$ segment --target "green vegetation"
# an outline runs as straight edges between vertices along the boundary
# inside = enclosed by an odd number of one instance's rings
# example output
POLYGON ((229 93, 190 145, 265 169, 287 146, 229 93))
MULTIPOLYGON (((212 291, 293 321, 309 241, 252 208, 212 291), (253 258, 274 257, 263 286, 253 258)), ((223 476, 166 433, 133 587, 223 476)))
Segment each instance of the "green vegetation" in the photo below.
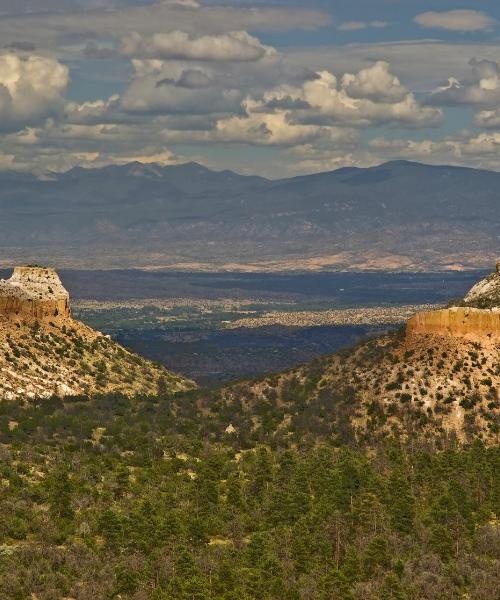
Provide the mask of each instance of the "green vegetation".
MULTIPOLYGON (((355 441, 346 415, 353 398, 350 390, 327 391, 320 402, 309 404, 303 383, 291 379, 282 393, 296 409, 288 418, 273 392, 256 399, 243 383, 238 389, 238 401, 229 406, 217 391, 195 391, 173 396, 127 398, 119 394, 40 401, 31 404, 0 402, 0 597, 6 600, 120 598, 162 600, 282 600, 494 598, 498 589, 500 526, 500 450, 475 441, 463 447, 447 436, 430 440, 385 438, 373 430, 369 439, 355 441)), ((375 406, 371 418, 383 418, 375 406)), ((315 380, 312 366, 308 378, 315 380)))
POLYGON ((43 390, 46 396, 56 392, 63 383, 73 393, 81 393, 106 392, 118 390, 132 395, 136 393, 156 393, 160 377, 167 388, 174 390, 183 385, 183 378, 167 371, 158 363, 154 363, 128 351, 105 336, 97 334, 75 322, 69 321, 61 323, 52 322, 41 324, 37 322, 31 325, 7 323, 0 332, 0 345, 4 346, 0 354, 0 368, 2 375, 0 382, 0 398, 4 393, 6 398, 23 397, 23 392, 17 375, 22 372, 24 389, 32 385, 40 395, 43 390))

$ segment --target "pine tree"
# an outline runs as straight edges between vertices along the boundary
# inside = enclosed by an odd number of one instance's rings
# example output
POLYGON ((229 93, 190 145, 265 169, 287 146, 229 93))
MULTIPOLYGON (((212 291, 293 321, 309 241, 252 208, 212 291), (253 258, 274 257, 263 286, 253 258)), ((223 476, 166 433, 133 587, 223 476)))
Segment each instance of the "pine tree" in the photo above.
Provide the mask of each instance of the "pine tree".
POLYGON ((98 524, 99 532, 104 538, 108 547, 116 550, 121 545, 124 531, 122 520, 119 515, 114 512, 113 510, 108 508, 109 509, 104 510, 99 519, 98 524))
POLYGON ((401 470, 395 469, 391 475, 388 484, 389 505, 391 517, 391 523, 394 528, 401 533, 406 534, 412 533, 414 528, 415 510, 415 500, 407 478, 401 470))
POLYGON ((379 600, 406 600, 406 595, 399 579, 394 574, 390 574, 385 577, 379 593, 379 600))
POLYGON ((349 582, 342 572, 335 568, 331 568, 321 580, 319 586, 319 600, 352 600, 353 597, 350 588, 349 582))
POLYGON ((232 507, 237 508, 241 508, 243 505, 243 500, 241 483, 238 472, 230 475, 227 481, 227 501, 232 507))
POLYGON ((49 499, 50 509, 53 516, 66 520, 72 520, 74 516, 74 512, 72 506, 72 487, 67 468, 62 468, 55 473, 49 481, 49 499))
POLYGON ((366 574, 370 576, 376 571, 377 567, 386 568, 390 565, 390 558, 387 540, 381 536, 375 536, 369 543, 364 553, 363 562, 366 574))

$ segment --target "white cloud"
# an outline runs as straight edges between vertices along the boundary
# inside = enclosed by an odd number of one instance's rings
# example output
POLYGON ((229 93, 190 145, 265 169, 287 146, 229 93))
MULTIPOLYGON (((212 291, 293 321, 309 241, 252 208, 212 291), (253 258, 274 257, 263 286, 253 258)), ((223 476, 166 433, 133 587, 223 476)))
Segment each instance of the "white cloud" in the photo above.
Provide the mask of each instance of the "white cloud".
POLYGON ((369 148, 376 153, 383 160, 395 157, 411 159, 436 164, 456 164, 498 170, 498 161, 500 157, 500 132, 483 132, 476 135, 465 135, 451 136, 442 140, 415 140, 376 138, 369 142, 369 148))
POLYGON ((66 103, 64 110, 66 122, 71 124, 90 125, 113 123, 119 122, 123 120, 119 113, 120 109, 120 96, 114 95, 107 100, 88 101, 83 103, 71 102, 66 103))
POLYGON ((274 58, 262 62, 238 63, 172 61, 133 59, 134 75, 130 85, 121 96, 115 95, 108 99, 80 103, 66 102, 63 118, 46 122, 44 126, 11 137, 9 148, 17 148, 19 160, 43 150, 37 158, 38 163, 53 165, 57 151, 67 155, 58 166, 78 159, 84 164, 107 160, 119 161, 127 157, 160 155, 174 144, 230 144, 309 148, 309 156, 298 161, 303 165, 330 164, 347 156, 361 156, 359 128, 387 124, 406 127, 424 127, 434 125, 441 119, 441 110, 421 106, 410 91, 390 72, 388 63, 378 62, 355 73, 347 73, 339 78, 327 71, 316 73, 291 70, 274 58))
POLYGON ((391 64, 391 71, 402 80, 409 89, 416 92, 430 92, 451 76, 460 81, 471 78, 470 58, 474 56, 493 61, 498 61, 500 56, 500 43, 476 44, 448 43, 432 40, 414 41, 370 44, 366 43, 354 43, 341 46, 330 46, 299 48, 288 48, 284 59, 290 64, 319 70, 333 70, 338 75, 347 72, 355 72, 374 62, 383 61, 391 64))
MULTIPOLYGON (((31 101, 31 117, 3 119, 11 131, 30 125, 20 133, 0 137, 0 168, 47 168, 61 170, 77 164, 91 166, 132 161, 170 163, 178 160, 175 150, 179 144, 190 144, 199 156, 203 148, 219 145, 211 166, 223 167, 224 156, 235 155, 234 164, 238 164, 238 153, 253 145, 272 147, 277 160, 266 165, 258 155, 248 168, 259 166, 272 173, 289 168, 302 172, 356 164, 365 165, 400 156, 425 161, 487 166, 498 159, 499 136, 494 131, 485 136, 458 136, 441 140, 399 140, 380 138, 368 144, 359 130, 366 127, 417 128, 439 126, 444 113, 439 108, 419 102, 413 90, 425 88, 434 76, 453 75, 451 83, 438 89, 431 100, 437 104, 473 102, 483 110, 476 117, 475 124, 493 130, 500 127, 500 102, 496 101, 500 77, 497 62, 472 61, 468 66, 465 50, 490 58, 499 56, 500 46, 465 46, 427 42, 407 44, 353 45, 338 48, 289 50, 279 54, 246 32, 216 31, 186 27, 184 31, 142 31, 126 39, 132 70, 126 90, 109 98, 84 102, 63 102, 68 78, 67 68, 53 59, 43 58, 51 67, 34 69, 28 79, 40 74, 39 84, 53 91, 44 99, 40 91, 22 94, 31 101), (449 87, 459 89, 460 100, 443 97, 449 87), (441 60, 433 60, 438 52, 441 60)), ((110 38, 96 38, 96 48, 118 51, 110 38)), ((203 9, 183 6, 182 11, 192 13, 203 9)), ((79 38, 80 50, 87 42, 79 38)), ((8 53, 22 63, 20 55, 8 53)), ((129 62, 119 59, 115 64, 129 62)), ((268 150, 259 156, 269 156, 268 150)))
MULTIPOLYGON (((217 119, 244 114, 243 101, 251 93, 259 95, 271 86, 282 81, 301 82, 315 76, 314 72, 286 65, 274 50, 270 47, 260 59, 240 62, 221 60, 188 60, 149 58, 145 59, 133 58, 131 62, 133 70, 131 81, 123 93, 106 101, 85 102, 81 104, 69 103, 66 108, 67 119, 74 123, 97 123, 130 122, 136 119, 145 119, 154 115, 176 116, 186 123, 186 117, 201 116, 210 116, 212 123, 217 119)), ((204 50, 204 57, 220 58, 224 57, 219 46, 216 52, 211 49, 209 54, 204 50)), ((259 41, 250 36, 242 35, 237 39, 252 40, 253 47, 259 47, 259 41)))
POLYGON ((264 95, 259 106, 254 107, 254 111, 268 107, 279 106, 280 101, 294 102, 300 107, 289 116, 290 121, 306 124, 339 125, 355 127, 364 127, 389 123, 412 127, 436 126, 442 119, 442 112, 436 108, 420 106, 413 94, 401 85, 398 79, 392 76, 386 63, 378 62, 355 74, 344 74, 340 81, 336 76, 327 71, 319 71, 317 78, 305 82, 300 88, 284 85, 268 91, 264 95), (302 109, 300 102, 305 105, 302 109))
POLYGON ((176 30, 168 33, 158 33, 145 39, 137 33, 132 33, 123 38, 121 49, 123 54, 130 57, 156 59, 202 61, 231 61, 236 62, 257 61, 267 54, 275 53, 274 49, 262 45, 258 39, 243 31, 236 31, 218 35, 207 35, 195 37, 191 37, 185 32, 176 30))
MULTIPOLYGON (((321 145, 333 148, 354 148, 359 140, 358 128, 387 123, 409 127, 435 126, 442 117, 441 111, 431 107, 421 107, 411 93, 390 72, 387 63, 377 63, 355 74, 345 74, 340 81, 330 72, 323 71, 303 82, 300 87, 284 84, 265 90, 260 97, 249 96, 241 103, 245 114, 235 114, 217 118, 212 130, 182 131, 165 128, 162 133, 166 142, 171 143, 183 141, 198 142, 235 142, 250 144, 291 146, 298 145, 321 145)), ((144 91, 144 84, 140 84, 138 91, 144 91)))
POLYGON ((377 102, 385 101, 392 102, 401 102, 409 93, 408 89, 403 86, 398 78, 390 72, 388 63, 383 61, 379 61, 369 67, 365 68, 354 74, 345 74, 342 79, 342 86, 350 97, 355 98, 365 98, 377 102))
POLYGON ((234 88, 231 81, 212 81, 211 71, 204 71, 200 66, 196 71, 196 76, 192 70, 186 70, 182 63, 164 63, 160 61, 156 61, 133 59, 135 75, 131 83, 120 99, 119 107, 123 112, 142 114, 226 114, 239 112, 244 93, 234 81, 234 88), (203 76, 206 85, 199 85, 203 76), (197 79, 198 86, 193 85, 197 79))
POLYGON ((388 26, 388 22, 382 21, 377 20, 375 21, 366 22, 364 21, 347 21, 340 24, 336 27, 340 31, 356 31, 363 30, 369 28, 381 29, 388 26))
POLYGON ((232 117, 228 119, 218 121, 214 132, 213 139, 220 141, 247 143, 265 145, 275 145, 290 146, 321 140, 326 141, 333 146, 342 145, 352 145, 357 139, 357 133, 352 129, 300 124, 290 122, 286 113, 282 112, 270 114, 250 112, 249 117, 232 117))
POLYGON ((146 38, 159 32, 166 33, 177 30, 185 32, 194 37, 209 35, 225 34, 229 31, 287 31, 296 29, 313 30, 325 26, 331 20, 328 14, 318 10, 294 7, 278 8, 260 7, 211 6, 192 2, 161 2, 146 6, 130 6, 84 11, 63 11, 56 14, 33 14, 22 16, 5 17, 0 20, 0 38, 6 44, 18 40, 28 40, 39 48, 50 49, 59 56, 70 56, 77 57, 88 41, 100 41, 119 40, 133 31, 146 38))
POLYGON ((122 164, 134 161, 167 164, 183 161, 182 157, 178 157, 165 143, 160 134, 161 127, 153 121, 139 124, 104 125, 75 124, 61 123, 52 119, 47 119, 42 126, 26 129, 21 132, 8 134, 0 138, 0 168, 11 168, 19 170, 44 171, 63 171, 77 165, 100 167, 106 164, 122 164))
POLYGON ((470 73, 461 81, 455 78, 450 78, 446 85, 438 87, 431 94, 430 101, 436 104, 465 104, 485 106, 494 106, 500 102, 500 66, 497 62, 489 60, 481 60, 473 59, 468 63, 472 67, 470 73))
POLYGON ((475 115, 474 121, 477 126, 487 129, 493 129, 497 128, 500 129, 500 108, 494 110, 489 110, 481 111, 475 115))
POLYGON ((20 57, 15 54, 0 54, 0 129, 7 130, 13 130, 21 128, 27 125, 34 124, 49 116, 56 114, 63 108, 63 95, 69 83, 69 73, 67 67, 52 59, 38 56, 20 57))
POLYGON ((468 32, 487 31, 493 29, 498 22, 483 11, 470 10, 452 10, 442 12, 430 11, 419 14, 414 18, 415 22, 423 27, 441 29, 453 31, 468 32))

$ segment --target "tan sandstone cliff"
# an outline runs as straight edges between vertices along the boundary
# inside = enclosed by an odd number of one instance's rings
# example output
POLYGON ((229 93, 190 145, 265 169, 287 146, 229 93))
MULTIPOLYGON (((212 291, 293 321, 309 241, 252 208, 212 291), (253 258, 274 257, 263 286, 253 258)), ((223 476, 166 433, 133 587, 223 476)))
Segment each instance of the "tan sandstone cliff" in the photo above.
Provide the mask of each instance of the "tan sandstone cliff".
POLYGON ((498 344, 500 340, 500 263, 497 263, 495 272, 476 284, 466 295, 460 306, 454 306, 440 310, 418 313, 409 320, 406 328, 407 338, 424 335, 433 335, 458 338, 484 343, 498 344))
POLYGON ((500 310, 496 308, 490 309, 480 309, 465 307, 454 307, 446 309, 418 313, 409 320, 407 326, 407 336, 424 335, 435 335, 464 338, 474 341, 492 342, 500 340, 500 310))
POLYGON ((59 318, 70 318, 69 294, 63 286, 57 274, 54 269, 37 267, 16 267, 10 279, 6 280, 0 280, 0 313, 13 319, 21 319, 32 318, 41 320, 59 318))

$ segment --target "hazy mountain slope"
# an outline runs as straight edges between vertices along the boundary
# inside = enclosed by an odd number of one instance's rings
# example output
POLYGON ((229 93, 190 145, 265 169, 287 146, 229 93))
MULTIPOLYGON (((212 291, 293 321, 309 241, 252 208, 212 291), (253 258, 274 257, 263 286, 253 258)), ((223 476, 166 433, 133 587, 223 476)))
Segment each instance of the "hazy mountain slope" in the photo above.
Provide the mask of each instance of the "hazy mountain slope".
POLYGON ((498 227, 500 223, 499 173, 452 167, 434 167, 405 162, 393 162, 369 169, 347 169, 277 181, 241 176, 228 171, 213 172, 197 164, 163 167, 135 163, 92 170, 76 169, 39 180, 32 176, 6 173, 0 176, 0 248, 6 261, 25 260, 35 250, 42 261, 57 259, 60 266, 161 266, 184 263, 217 267, 229 263, 256 264, 261 268, 381 268, 440 269, 458 263, 468 266, 481 266, 492 261, 500 250, 498 227))

